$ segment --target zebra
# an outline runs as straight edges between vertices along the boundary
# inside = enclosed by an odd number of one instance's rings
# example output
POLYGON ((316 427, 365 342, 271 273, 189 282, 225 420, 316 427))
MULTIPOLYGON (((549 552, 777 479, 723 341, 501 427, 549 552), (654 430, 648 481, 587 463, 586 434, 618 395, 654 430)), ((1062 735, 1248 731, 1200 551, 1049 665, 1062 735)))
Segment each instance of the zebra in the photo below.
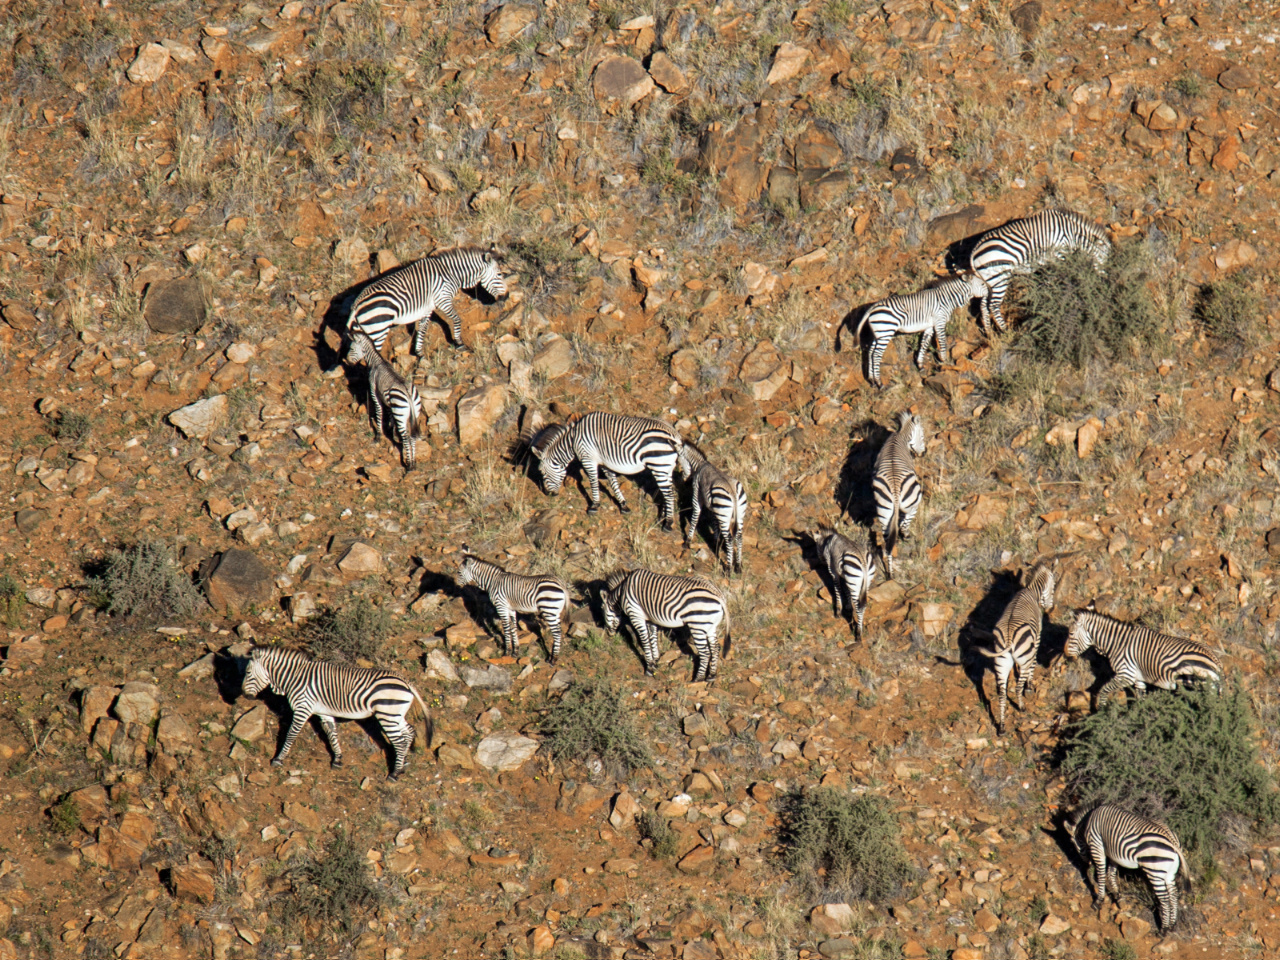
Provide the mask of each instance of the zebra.
POLYGON ((921 487, 911 459, 925 452, 924 431, 919 419, 905 410, 899 416, 899 429, 888 438, 875 459, 872 483, 872 489, 876 507, 877 522, 881 530, 881 553, 885 562, 889 579, 893 579, 893 553, 898 537, 907 538, 910 525, 914 519, 921 500, 921 487))
POLYGON ((999 695, 998 735, 1004 735, 1010 674, 1015 675, 1019 709, 1025 709, 1025 691, 1034 687, 1034 673, 1040 644, 1043 614, 1054 608, 1055 572, 1046 564, 1040 564, 1023 577, 1023 586, 1006 607, 993 632, 995 649, 977 648, 979 652, 993 659, 999 695))
POLYGON ((857 638, 861 639, 868 594, 875 575, 875 560, 871 544, 857 545, 830 527, 820 527, 819 534, 822 538, 821 551, 833 582, 832 596, 835 616, 840 616, 842 611, 849 620, 857 638))
POLYGON ((883 388, 880 369, 882 359, 891 339, 898 334, 922 334, 916 357, 916 368, 923 369, 927 351, 931 341, 935 341, 939 360, 943 364, 948 362, 946 327, 953 312, 987 293, 986 285, 977 273, 965 273, 911 294, 891 296, 872 305, 867 309, 857 327, 856 336, 860 339, 863 327, 869 323, 873 340, 869 353, 868 377, 877 388, 883 388))
POLYGON ((618 632, 624 612, 630 621, 640 643, 647 676, 654 676, 658 659, 658 628, 688 627, 697 660, 693 682, 712 679, 717 675, 720 656, 717 637, 720 621, 725 623, 724 655, 728 656, 731 644, 729 615, 726 598, 718 586, 700 577, 657 574, 644 568, 630 571, 618 570, 608 577, 602 599, 606 623, 610 631, 618 632))
POLYGON ((1107 658, 1116 675, 1098 691, 1096 708, 1100 709, 1115 691, 1132 687, 1137 696, 1143 695, 1148 684, 1167 690, 1175 690, 1179 677, 1190 676, 1208 680, 1215 684, 1221 683, 1223 672, 1220 660, 1207 645, 1193 640, 1170 636, 1140 625, 1124 623, 1096 612, 1091 605, 1077 613, 1071 625, 1064 653, 1068 659, 1074 659, 1092 646, 1107 658))
POLYGON ((1186 859, 1176 836, 1168 827, 1157 821, 1136 815, 1114 804, 1105 803, 1096 807, 1081 819, 1066 825, 1082 857, 1093 863, 1092 891, 1094 908, 1101 907, 1109 889, 1119 903, 1117 868, 1140 869, 1149 881, 1159 902, 1161 929, 1166 932, 1177 922, 1179 904, 1177 885, 1180 876, 1189 890, 1186 859))
POLYGON ((380 669, 366 669, 339 663, 315 660, 300 651, 277 647, 256 647, 251 650, 242 687, 243 694, 251 698, 268 688, 287 699, 292 713, 292 722, 283 744, 270 763, 279 768, 290 752, 299 733, 313 715, 318 717, 333 755, 331 767, 342 768, 342 752, 338 739, 335 718, 356 719, 375 717, 395 751, 395 764, 388 778, 395 782, 404 770, 408 752, 415 742, 415 727, 406 721, 406 716, 424 722, 423 743, 429 743, 432 735, 432 721, 420 694, 411 684, 392 672, 380 669))
POLYGON ((536 614, 552 638, 549 661, 554 662, 559 655, 563 637, 563 625, 570 613, 569 587, 559 578, 549 575, 527 576, 508 572, 496 564, 465 552, 461 560, 457 582, 462 586, 474 584, 486 593, 496 609, 501 622, 506 654, 515 656, 517 652, 517 614, 536 614))
POLYGON ((404 379, 380 353, 374 341, 361 329, 351 330, 351 340, 347 354, 347 363, 364 362, 367 367, 369 412, 375 423, 379 436, 383 436, 383 421, 384 407, 390 409, 396 437, 401 447, 404 464, 408 471, 416 468, 416 443, 421 434, 420 424, 423 408, 421 397, 415 384, 404 379))
POLYGON ((747 495, 742 483, 726 474, 711 464, 697 447, 685 440, 684 450, 692 471, 692 512, 685 535, 684 544, 687 549, 696 533, 701 513, 704 508, 713 516, 717 530, 717 553, 723 548, 727 551, 726 562, 727 569, 742 573, 743 529, 747 508, 747 495))
POLYGON ((421 357, 425 345, 426 321, 434 312, 449 321, 453 346, 462 347, 461 319, 452 303, 460 290, 481 287, 497 299, 505 299, 508 294, 507 284, 501 273, 495 250, 464 246, 440 251, 390 270, 373 281, 360 292, 351 309, 348 321, 348 330, 359 329, 368 334, 380 351, 392 326, 416 324, 413 351, 421 357))
POLYGON ((623 514, 630 510, 618 485, 617 473, 633 474, 649 469, 662 495, 662 525, 665 530, 672 530, 677 503, 672 477, 678 464, 683 479, 690 476, 691 466, 683 440, 671 426, 653 418, 592 411, 571 422, 548 427, 530 444, 529 449, 539 461, 545 493, 557 496, 573 459, 579 459, 588 478, 590 497, 589 514, 597 513, 600 501, 599 476, 601 472, 623 514))
POLYGON ((1081 249, 1091 257, 1100 270, 1111 252, 1111 244, 1102 228, 1076 212, 1060 209, 1048 209, 1024 218, 1012 220, 983 234, 971 250, 969 260, 970 268, 986 285, 986 294, 981 303, 981 319, 985 333, 990 337, 992 319, 999 331, 1007 330, 1001 307, 1012 277, 1016 274, 1029 272, 1052 257, 1060 257, 1070 250, 1081 249))

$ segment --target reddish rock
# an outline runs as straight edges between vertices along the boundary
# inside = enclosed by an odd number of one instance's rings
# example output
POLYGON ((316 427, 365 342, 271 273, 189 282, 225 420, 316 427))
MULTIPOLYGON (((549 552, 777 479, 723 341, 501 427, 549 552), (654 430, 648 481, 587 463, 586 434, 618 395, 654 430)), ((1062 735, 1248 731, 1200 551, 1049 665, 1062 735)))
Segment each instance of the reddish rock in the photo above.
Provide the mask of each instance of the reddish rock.
POLYGON ((681 872, 690 874, 702 872, 709 869, 713 865, 715 857, 714 849, 709 845, 702 845, 695 848, 687 854, 678 862, 677 867, 681 872))

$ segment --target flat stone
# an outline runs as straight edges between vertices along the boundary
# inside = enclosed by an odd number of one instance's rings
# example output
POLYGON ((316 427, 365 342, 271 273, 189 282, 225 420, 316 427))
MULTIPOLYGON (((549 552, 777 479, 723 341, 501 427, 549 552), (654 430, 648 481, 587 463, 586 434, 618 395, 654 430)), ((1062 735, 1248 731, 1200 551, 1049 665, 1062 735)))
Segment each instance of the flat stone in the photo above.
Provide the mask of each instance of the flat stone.
POLYGON ((157 744, 168 754, 173 755, 189 752, 196 739, 195 731, 181 714, 171 710, 165 710, 157 726, 156 735, 157 744))
POLYGON ((205 903, 212 903, 216 896, 216 884, 211 872, 188 864, 177 864, 170 869, 170 882, 173 894, 177 899, 205 903))
POLYGON ((158 714, 160 694, 159 688, 151 684, 134 681, 124 685, 114 704, 113 713, 122 722, 149 726, 158 714))
POLYGON ((199 680, 207 679, 213 676, 215 669, 214 663, 215 653, 210 653, 190 663, 178 671, 178 677, 182 679, 199 680))
POLYGON ((255 554, 247 550, 231 548, 208 561, 202 569, 202 577, 207 598, 216 611, 228 611, 233 615, 238 615, 242 609, 252 605, 262 606, 270 602, 274 589, 272 577, 255 554))
POLYGON ((231 730, 231 736, 239 740, 251 743, 255 742, 265 736, 267 729, 267 719, 269 715, 269 711, 265 703, 259 703, 239 717, 231 730))
POLYGON ((615 797, 613 809, 608 820, 615 829, 620 829, 630 826, 641 812, 640 806, 629 792, 622 792, 615 797))
POLYGON ((502 694, 511 691, 512 683, 510 672, 496 665, 491 664, 482 669, 471 667, 464 665, 459 672, 462 680, 469 688, 492 689, 502 694))
POLYGON ((427 676, 454 683, 458 682, 460 678, 457 670, 450 658, 443 650, 437 648, 428 652, 426 659, 427 676))
POLYGON ((150 43, 142 46, 134 60, 126 70, 126 74, 129 80, 136 84, 152 83, 160 79, 166 70, 171 57, 170 49, 159 43, 150 43))
POLYGON ((15 521, 18 531, 25 535, 29 535, 37 531, 48 518, 48 511, 36 508, 25 508, 18 511, 15 516, 15 521))
POLYGON ((772 65, 766 80, 767 84, 772 85, 790 80, 799 75, 810 55, 808 49, 789 42, 784 42, 777 48, 772 65))
POLYGON ((566 339, 554 334, 534 355, 530 361, 533 371, 548 380, 554 380, 567 374, 573 369, 575 362, 571 343, 566 339))
POLYGON ((112 704, 120 692, 120 688, 115 686, 96 685, 85 688, 81 693, 80 720, 82 730, 85 735, 89 734, 98 720, 108 716, 112 704))
POLYGON ((195 332, 206 322, 208 307, 202 284, 197 278, 186 277, 173 280, 155 281, 148 285, 143 310, 148 325, 155 333, 174 334, 195 332))
POLYGON ((514 4, 506 4, 492 11, 485 20, 485 29, 488 40, 496 45, 505 45, 520 36, 537 18, 537 10, 533 7, 514 4))
POLYGON ((224 422, 227 412, 228 403, 225 395, 216 395, 196 402, 171 412, 168 416, 169 422, 179 430, 186 438, 204 439, 210 436, 224 422))
POLYGON ((604 58, 595 68, 593 80, 593 91, 597 100, 619 100, 628 108, 652 92, 655 86, 654 80, 638 61, 630 57, 614 55, 604 58))
POLYGON ((1041 923, 1039 928, 1040 932, 1048 936, 1056 936, 1066 932, 1071 929, 1071 923, 1064 919, 1053 914, 1048 914, 1041 923))
POLYGON ((337 563, 339 569, 347 578, 356 579, 383 573, 385 568, 381 555, 372 547, 365 543, 358 541, 349 546, 337 563))
POLYGON ((457 416, 459 443, 463 446, 469 446, 491 435, 492 427, 505 411, 507 403, 507 389, 503 384, 491 383, 477 387, 460 398, 457 404, 457 416))
POLYGON ((699 873, 707 870, 713 865, 715 858, 714 849, 709 845, 702 845, 693 849, 677 863, 677 869, 686 874, 699 873))
POLYGON ((1232 91, 1256 88, 1259 84, 1258 76, 1251 69, 1242 65, 1233 65, 1220 73, 1217 79, 1219 84, 1224 88, 1232 91))
POLYGON ((688 81, 684 74, 665 51, 658 51, 651 57, 648 71, 653 80, 667 92, 675 94, 681 93, 688 88, 688 81))
POLYGON ((818 950, 821 956, 828 958, 840 958, 851 956, 858 948, 858 944, 846 938, 838 938, 824 941, 819 944, 818 950))
POLYGON ((475 764, 469 749, 462 745, 456 744, 444 744, 437 752, 437 758, 442 767, 446 768, 454 766, 469 770, 475 768, 475 764))
POLYGON ((482 740, 476 749, 476 760, 484 768, 500 772, 517 769, 538 751, 539 742, 511 731, 504 731, 490 735, 482 740))
POLYGON ((333 255, 334 261, 353 269, 367 268, 370 260, 370 252, 366 242, 358 238, 347 238, 337 242, 334 248, 333 255))

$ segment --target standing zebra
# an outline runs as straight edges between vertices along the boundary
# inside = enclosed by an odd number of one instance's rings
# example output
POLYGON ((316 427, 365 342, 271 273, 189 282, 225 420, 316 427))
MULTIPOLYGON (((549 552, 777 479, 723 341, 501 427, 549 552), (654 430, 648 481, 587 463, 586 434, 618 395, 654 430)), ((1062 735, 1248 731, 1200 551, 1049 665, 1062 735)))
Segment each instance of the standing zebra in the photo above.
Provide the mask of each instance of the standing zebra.
POLYGON ((1043 614, 1054 608, 1055 573, 1050 567, 1040 563, 1023 579, 1023 586, 1006 607, 994 630, 995 648, 977 650, 993 659, 999 696, 998 734, 1004 735, 1010 674, 1015 675, 1019 710, 1025 709, 1025 691, 1034 687, 1034 673, 1040 644, 1043 614))
POLYGON ((1141 697, 1149 684, 1165 690, 1175 690, 1179 677, 1193 676, 1219 684, 1223 673, 1221 662, 1207 645, 1193 640, 1170 636, 1136 624, 1127 624, 1095 612, 1091 606, 1077 612, 1069 632, 1064 654, 1068 659, 1076 658, 1092 646, 1108 659, 1115 674, 1098 692, 1097 707, 1101 708, 1113 692, 1131 687, 1141 697))
POLYGON ((1059 209, 1048 209, 1024 218, 1010 221, 983 234, 972 249, 969 260, 971 270, 979 276, 987 288, 981 307, 981 318, 985 332, 990 336, 992 319, 1000 331, 1007 329, 1001 307, 1013 275, 1029 272, 1052 257, 1060 257, 1070 250, 1082 250, 1092 257, 1100 270, 1111 252, 1111 244, 1102 228, 1075 212, 1059 209))
POLYGON ((482 287, 497 299, 506 298, 508 291, 494 251, 466 246, 441 251, 395 268, 373 281, 361 291, 352 307, 348 321, 348 330, 362 330, 370 336, 380 351, 392 326, 416 324, 413 351, 420 356, 424 349, 426 329, 425 321, 435 312, 450 323, 453 346, 462 346, 461 318, 453 307, 453 301, 460 290, 482 287))
POLYGON ((653 476, 663 498, 662 523, 664 529, 672 530, 677 503, 672 477, 678 463, 683 478, 688 478, 691 469, 683 440, 670 425, 658 419, 591 411, 575 421, 546 428, 530 445, 530 450, 539 461, 545 492, 556 496, 564 481, 568 466, 576 459, 580 461, 589 483, 590 499, 588 513, 598 512, 600 499, 598 474, 602 473, 623 514, 631 512, 618 485, 617 474, 635 474, 647 469, 653 476))
POLYGON ((383 436, 383 419, 384 407, 390 410, 396 437, 401 447, 404 464, 408 471, 416 467, 416 441, 421 436, 420 421, 423 410, 422 400, 416 386, 410 381, 406 381, 380 353, 373 340, 360 329, 351 330, 351 341, 347 355, 347 363, 365 362, 367 368, 369 412, 376 425, 379 437, 383 436))
POLYGON ((822 554, 833 582, 833 595, 834 615, 841 616, 843 606, 844 616, 849 619, 857 638, 861 639, 868 594, 875 575, 875 560, 871 544, 857 545, 833 529, 822 526, 819 531, 822 541, 822 554))
POLYGON ((536 614, 551 638, 550 661, 554 662, 559 654, 563 637, 563 623, 567 620, 570 610, 569 588, 560 578, 549 575, 526 576, 508 572, 498 565, 469 554, 463 554, 457 579, 459 585, 474 584, 486 593, 496 609, 502 628, 506 653, 511 656, 517 655, 517 614, 536 614))
POLYGON ((617 570, 607 578, 603 602, 606 624, 611 631, 618 632, 621 622, 620 615, 625 613, 637 635, 645 662, 645 676, 654 676, 658 658, 658 628, 688 627, 697 659, 694 682, 715 678, 718 671, 720 653, 717 636, 721 620, 725 623, 724 656, 728 655, 731 643, 729 617, 726 599, 718 586, 700 577, 665 575, 642 569, 631 571, 617 570))
POLYGON ((1189 887, 1185 858, 1177 838, 1171 830, 1160 822, 1133 814, 1114 804, 1100 804, 1082 819, 1066 825, 1082 856, 1093 863, 1093 900, 1095 908, 1102 905, 1109 889, 1119 903, 1117 867, 1142 870, 1150 883, 1159 903, 1161 929, 1166 932, 1176 923, 1179 909, 1177 883, 1180 874, 1189 887))
POLYGON ((396 781, 404 770, 408 752, 415 742, 415 729, 405 718, 424 721, 423 742, 430 743, 432 723, 422 698, 413 686, 399 676, 386 670, 357 668, 346 664, 314 660, 300 651, 276 647, 255 647, 250 654, 242 687, 243 694, 252 698, 267 688, 287 699, 292 713, 292 722, 283 744, 271 763, 277 767, 282 765, 303 727, 313 715, 318 716, 333 755, 332 767, 342 767, 342 752, 338 740, 335 718, 356 719, 375 717, 395 752, 395 764, 388 778, 396 781))
POLYGON ((863 327, 869 323, 873 340, 868 361, 868 377, 875 386, 883 388, 880 371, 881 361, 889 343, 895 335, 921 333, 921 338, 916 357, 916 367, 922 370, 930 342, 935 340, 940 363, 948 363, 946 327, 953 312, 987 293, 986 285, 977 273, 968 273, 960 276, 949 278, 935 285, 910 294, 891 296, 874 304, 867 309, 857 327, 856 336, 860 339, 863 327))
POLYGON ((905 540, 920 503, 922 494, 920 483, 913 466, 913 456, 922 456, 926 449, 923 428, 918 418, 905 410, 899 416, 899 429, 888 438, 875 460, 872 483, 873 494, 876 505, 877 522, 881 530, 881 553, 886 565, 889 579, 893 579, 893 553, 899 534, 905 540))
POLYGON ((743 551, 743 528, 747 507, 747 497, 745 489, 741 483, 710 464, 700 450, 686 440, 683 448, 692 470, 692 512, 685 535, 684 543, 687 549, 696 533, 701 513, 704 508, 712 515, 717 531, 717 554, 722 549, 727 550, 726 567, 741 574, 743 551))

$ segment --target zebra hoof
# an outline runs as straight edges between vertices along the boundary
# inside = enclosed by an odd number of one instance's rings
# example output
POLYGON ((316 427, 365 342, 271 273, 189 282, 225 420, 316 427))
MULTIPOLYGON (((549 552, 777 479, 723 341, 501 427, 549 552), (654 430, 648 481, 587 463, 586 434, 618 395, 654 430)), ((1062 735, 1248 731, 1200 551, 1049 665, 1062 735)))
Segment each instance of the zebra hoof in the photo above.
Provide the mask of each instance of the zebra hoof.
POLYGON ((331 768, 335 769, 339 769, 343 767, 343 763, 341 759, 335 759, 331 761, 331 768))
POLYGON ((271 761, 271 766, 277 768, 283 766, 283 760, 273 758, 271 761))
POLYGON ((587 511, 588 514, 596 514, 599 510, 599 506, 596 504, 592 504, 588 506, 587 511))
POLYGON ((393 783, 399 781, 399 775, 394 773, 388 774, 388 781, 393 783))
POLYGON ((662 527, 664 531, 669 531, 673 530, 673 522, 669 520, 662 522, 662 527))
POLYGON ((624 514, 628 514, 632 511, 628 504, 621 504, 619 507, 620 512, 624 514))
POLYGON ((650 665, 645 665, 645 677, 651 677, 655 676, 655 671, 654 667, 650 665))

